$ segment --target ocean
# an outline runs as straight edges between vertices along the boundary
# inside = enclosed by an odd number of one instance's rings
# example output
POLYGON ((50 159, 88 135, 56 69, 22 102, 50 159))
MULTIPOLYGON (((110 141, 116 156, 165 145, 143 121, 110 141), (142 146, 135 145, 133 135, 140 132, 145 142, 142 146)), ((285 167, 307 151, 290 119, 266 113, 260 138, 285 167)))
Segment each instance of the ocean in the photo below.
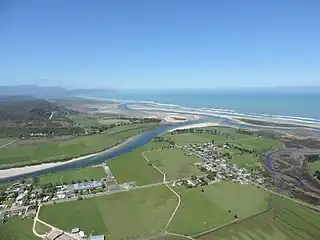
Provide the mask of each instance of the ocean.
POLYGON ((315 123, 320 124, 320 92, 302 92, 296 91, 292 92, 278 91, 238 91, 234 90, 230 91, 214 90, 140 90, 125 90, 123 91, 112 91, 101 95, 91 96, 93 97, 131 101, 138 101, 153 105, 162 104, 169 107, 183 107, 225 112, 229 112, 241 116, 258 116, 292 120, 308 123, 315 123))

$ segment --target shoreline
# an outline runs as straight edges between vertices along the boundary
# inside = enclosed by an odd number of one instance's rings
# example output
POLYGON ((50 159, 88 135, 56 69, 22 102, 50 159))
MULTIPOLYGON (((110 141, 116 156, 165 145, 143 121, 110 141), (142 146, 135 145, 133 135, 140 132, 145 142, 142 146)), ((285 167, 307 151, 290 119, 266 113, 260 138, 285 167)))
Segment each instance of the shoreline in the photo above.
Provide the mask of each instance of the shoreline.
POLYGON ((94 99, 94 100, 103 102, 106 101, 110 101, 119 104, 124 104, 128 105, 130 109, 137 110, 153 111, 166 112, 174 114, 185 114, 192 115, 193 113, 197 115, 210 116, 215 116, 220 117, 227 116, 233 118, 244 118, 257 120, 272 121, 297 125, 311 126, 315 125, 320 128, 320 119, 315 117, 283 115, 271 114, 254 113, 246 114, 230 109, 201 107, 196 108, 194 107, 190 107, 174 104, 162 103, 154 101, 146 100, 126 100, 122 99, 100 98, 93 97, 87 96, 80 96, 82 98, 90 100, 94 99))
POLYGON ((237 115, 230 113, 225 112, 223 113, 219 113, 211 111, 203 110, 199 109, 199 110, 194 109, 174 108, 164 108, 156 106, 134 105, 133 110, 142 110, 146 112, 154 113, 159 112, 170 114, 174 114, 195 115, 202 116, 223 118, 230 119, 242 124, 246 124, 249 126, 265 127, 280 128, 284 128, 279 126, 256 125, 248 123, 243 122, 238 119, 244 119, 260 121, 268 122, 272 123, 285 124, 296 125, 291 127, 293 128, 296 127, 310 129, 320 130, 320 122, 311 124, 304 121, 300 121, 292 119, 279 119, 270 117, 256 116, 250 116, 242 114, 237 115))

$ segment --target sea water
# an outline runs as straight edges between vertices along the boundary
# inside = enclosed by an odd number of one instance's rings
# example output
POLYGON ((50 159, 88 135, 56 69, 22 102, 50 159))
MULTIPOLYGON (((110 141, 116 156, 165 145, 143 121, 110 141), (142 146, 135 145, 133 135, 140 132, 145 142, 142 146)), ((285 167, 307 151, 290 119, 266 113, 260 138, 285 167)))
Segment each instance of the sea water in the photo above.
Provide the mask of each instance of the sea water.
POLYGON ((229 112, 240 115, 261 116, 274 117, 280 119, 288 119, 309 122, 320 123, 320 92, 308 92, 298 91, 292 92, 270 91, 245 91, 199 90, 127 90, 125 91, 112 91, 96 97, 108 99, 112 99, 148 102, 149 105, 166 104, 162 107, 187 107, 201 109, 211 109, 229 112))

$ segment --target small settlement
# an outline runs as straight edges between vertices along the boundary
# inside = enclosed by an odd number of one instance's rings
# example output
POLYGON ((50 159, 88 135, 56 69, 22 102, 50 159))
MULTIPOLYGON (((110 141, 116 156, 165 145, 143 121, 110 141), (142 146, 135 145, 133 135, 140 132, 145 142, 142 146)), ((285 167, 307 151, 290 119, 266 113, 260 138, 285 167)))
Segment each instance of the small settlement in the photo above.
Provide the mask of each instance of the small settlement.
POLYGON ((224 144, 220 147, 216 146, 213 142, 211 142, 200 144, 194 144, 186 145, 181 148, 186 151, 189 156, 193 155, 199 157, 202 161, 196 164, 199 169, 206 174, 206 178, 202 177, 196 177, 194 176, 189 179, 185 180, 179 180, 174 182, 173 185, 182 185, 188 188, 195 187, 207 184, 207 180, 210 183, 217 181, 230 180, 243 184, 251 183, 261 185, 269 181, 270 181, 269 177, 264 177, 262 173, 262 169, 257 168, 249 170, 245 168, 242 168, 235 164, 229 164, 227 159, 231 157, 229 152, 224 153, 226 154, 221 154, 221 149, 229 149, 230 147, 229 143, 224 144))

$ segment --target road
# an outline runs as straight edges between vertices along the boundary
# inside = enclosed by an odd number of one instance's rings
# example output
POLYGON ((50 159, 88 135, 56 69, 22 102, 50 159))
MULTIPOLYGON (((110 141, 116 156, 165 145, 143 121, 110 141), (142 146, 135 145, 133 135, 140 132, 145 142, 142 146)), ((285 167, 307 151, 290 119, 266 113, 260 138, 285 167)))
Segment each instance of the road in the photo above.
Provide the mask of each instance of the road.
POLYGON ((20 140, 14 140, 10 142, 1 146, 0 145, 0 149, 3 148, 4 148, 20 140))

